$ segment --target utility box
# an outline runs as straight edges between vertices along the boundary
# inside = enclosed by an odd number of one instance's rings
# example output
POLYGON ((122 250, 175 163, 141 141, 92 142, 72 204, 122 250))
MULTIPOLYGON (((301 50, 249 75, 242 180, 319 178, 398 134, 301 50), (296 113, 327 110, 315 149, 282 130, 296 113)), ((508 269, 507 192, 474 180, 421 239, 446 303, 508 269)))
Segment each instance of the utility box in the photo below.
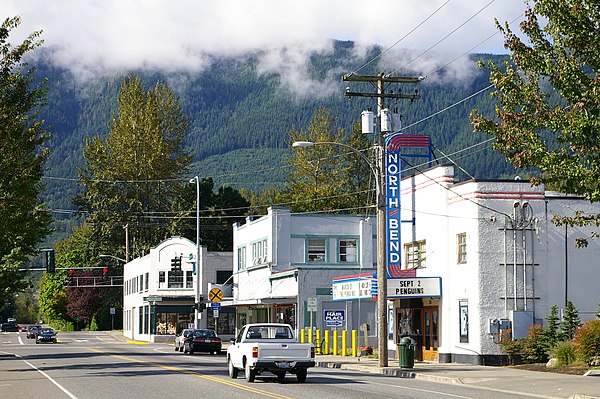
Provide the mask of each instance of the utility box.
POLYGON ((374 134, 375 121, 374 120, 374 115, 373 111, 363 111, 361 114, 362 130, 362 134, 374 134))
POLYGON ((531 327, 534 322, 533 311, 513 310, 511 313, 512 335, 512 338, 515 339, 525 338, 527 336, 529 327, 531 327))

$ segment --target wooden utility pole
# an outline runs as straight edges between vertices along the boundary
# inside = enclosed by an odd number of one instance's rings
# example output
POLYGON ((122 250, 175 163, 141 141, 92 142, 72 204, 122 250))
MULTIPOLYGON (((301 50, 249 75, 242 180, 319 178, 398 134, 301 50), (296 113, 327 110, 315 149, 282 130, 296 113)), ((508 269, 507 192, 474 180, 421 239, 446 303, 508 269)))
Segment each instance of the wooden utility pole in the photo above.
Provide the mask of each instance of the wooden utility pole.
MULTIPOLYGON (((378 194, 377 205, 377 274, 378 296, 377 302, 378 314, 378 345, 379 367, 388 367, 388 345, 387 290, 387 274, 386 253, 387 249, 386 230, 386 203, 384 134, 381 130, 380 121, 377 125, 376 140, 376 162, 378 194)), ((416 100, 420 98, 418 92, 409 95, 401 93, 385 93, 386 83, 419 83, 423 77, 393 77, 382 74, 375 76, 349 74, 342 77, 343 81, 375 83, 377 87, 377 93, 351 92, 348 88, 344 94, 349 97, 369 97, 378 99, 378 117, 385 106, 385 98, 416 100)))

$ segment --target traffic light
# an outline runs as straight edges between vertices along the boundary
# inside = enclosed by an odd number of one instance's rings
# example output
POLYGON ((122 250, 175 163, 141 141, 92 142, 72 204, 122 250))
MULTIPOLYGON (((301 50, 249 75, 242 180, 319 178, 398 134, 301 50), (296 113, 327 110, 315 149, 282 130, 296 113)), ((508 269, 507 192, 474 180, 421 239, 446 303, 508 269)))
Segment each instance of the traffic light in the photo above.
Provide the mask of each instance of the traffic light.
POLYGON ((67 278, 65 280, 64 284, 65 286, 69 286, 73 284, 74 271, 73 269, 69 269, 67 278))
POLYGON ((102 280, 107 280, 108 278, 108 269, 107 267, 103 267, 102 272, 103 273, 102 276, 102 280))
POLYGON ((198 309, 199 312, 203 312, 206 308, 207 307, 206 303, 200 302, 198 303, 196 303, 195 306, 192 307, 192 311, 195 311, 193 310, 198 309))
POLYGON ((44 251, 45 253, 45 260, 46 272, 49 273, 54 273, 55 271, 55 256, 54 249, 49 249, 44 251))
POLYGON ((175 256, 175 257, 171 259, 171 271, 181 271, 182 259, 180 256, 175 256))

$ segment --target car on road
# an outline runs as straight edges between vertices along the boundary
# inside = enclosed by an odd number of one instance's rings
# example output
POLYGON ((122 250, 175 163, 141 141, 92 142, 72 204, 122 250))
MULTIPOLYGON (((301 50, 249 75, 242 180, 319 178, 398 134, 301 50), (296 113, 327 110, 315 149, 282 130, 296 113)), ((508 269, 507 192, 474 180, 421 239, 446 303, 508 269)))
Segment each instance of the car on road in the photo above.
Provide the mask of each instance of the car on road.
POLYGON ((36 344, 43 342, 55 343, 57 342, 56 333, 52 328, 41 328, 38 332, 36 338, 36 344))
POLYGON ((184 348, 184 343, 192 334, 194 330, 195 329, 184 329, 180 334, 176 335, 175 342, 175 351, 183 352, 184 348))
POLYGON ((27 332, 28 326, 26 325, 19 325, 18 328, 18 332, 27 332))
POLYGON ((19 328, 17 324, 13 322, 8 322, 0 324, 0 332, 17 332, 19 328))
POLYGON ((195 329, 189 338, 184 341, 184 353, 194 354, 194 352, 207 352, 211 354, 221 354, 222 344, 221 338, 219 338, 214 330, 204 329, 195 329))
POLYGON ((27 335, 26 335, 28 339, 35 339, 38 332, 41 327, 42 329, 42 326, 38 325, 29 325, 27 328, 27 335))

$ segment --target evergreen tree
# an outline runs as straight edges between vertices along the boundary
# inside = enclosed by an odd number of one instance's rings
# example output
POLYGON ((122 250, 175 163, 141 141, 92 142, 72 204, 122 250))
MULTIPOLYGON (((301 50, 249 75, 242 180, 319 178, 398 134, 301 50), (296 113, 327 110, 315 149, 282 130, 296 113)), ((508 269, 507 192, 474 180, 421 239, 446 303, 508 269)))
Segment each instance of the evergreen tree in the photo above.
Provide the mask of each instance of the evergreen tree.
POLYGON ((553 305, 550 309, 550 311, 546 318, 547 324, 544 330, 544 334, 547 342, 548 349, 555 347, 556 343, 562 340, 562 335, 560 332, 560 320, 558 314, 558 305, 553 305))
POLYGON ((582 324, 579 315, 578 310, 574 306, 571 301, 567 301, 564 311, 562 320, 560 324, 561 329, 565 339, 572 339, 574 336, 577 330, 582 324))
POLYGON ((45 82, 37 83, 33 78, 34 68, 23 62, 24 55, 41 45, 40 32, 34 32, 20 44, 13 46, 9 43, 10 31, 20 26, 20 17, 6 18, 0 27, 0 135, 2 139, 0 143, 0 315, 4 307, 13 307, 15 293, 29 286, 19 269, 31 256, 37 253, 37 245, 49 234, 50 214, 40 203, 42 169, 50 150, 41 147, 51 136, 44 130, 44 122, 38 118, 38 111, 44 104, 46 97, 45 82))
MULTIPOLYGON (((600 83, 600 36, 598 32, 600 25, 600 10, 597 0, 575 0, 564 2, 553 0, 532 0, 526 12, 526 20, 520 25, 525 37, 513 32, 508 25, 498 27, 505 37, 505 46, 511 53, 511 62, 500 66, 490 62, 490 80, 497 90, 493 94, 499 101, 494 118, 487 118, 477 112, 471 114, 472 127, 476 131, 488 133, 496 138, 494 147, 518 168, 529 167, 539 168, 540 172, 530 178, 534 184, 543 183, 555 190, 565 193, 582 195, 591 202, 600 202, 598 183, 600 179, 600 92, 597 88, 600 83)), ((600 226, 600 214, 575 212, 573 216, 555 218, 554 222, 585 226, 600 226)), ((587 246, 587 239, 580 238, 575 241, 578 246, 587 246)), ((599 237, 596 231, 592 236, 599 237)))

